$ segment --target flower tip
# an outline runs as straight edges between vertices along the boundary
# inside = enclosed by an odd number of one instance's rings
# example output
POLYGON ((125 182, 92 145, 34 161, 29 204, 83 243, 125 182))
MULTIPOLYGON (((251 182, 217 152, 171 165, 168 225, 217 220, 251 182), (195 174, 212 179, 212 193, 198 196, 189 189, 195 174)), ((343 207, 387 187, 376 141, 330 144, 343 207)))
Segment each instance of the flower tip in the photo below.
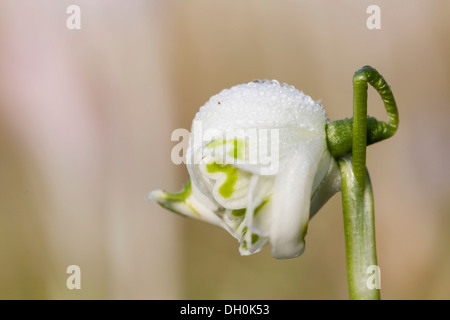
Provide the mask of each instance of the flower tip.
POLYGON ((159 202, 165 200, 165 195, 164 197, 165 192, 162 190, 154 190, 147 194, 146 198, 148 201, 155 202, 159 202))
POLYGON ((272 256, 277 259, 286 259, 295 258, 301 255, 305 250, 305 244, 303 240, 302 242, 298 244, 295 248, 290 247, 292 246, 276 247, 272 246, 272 256))

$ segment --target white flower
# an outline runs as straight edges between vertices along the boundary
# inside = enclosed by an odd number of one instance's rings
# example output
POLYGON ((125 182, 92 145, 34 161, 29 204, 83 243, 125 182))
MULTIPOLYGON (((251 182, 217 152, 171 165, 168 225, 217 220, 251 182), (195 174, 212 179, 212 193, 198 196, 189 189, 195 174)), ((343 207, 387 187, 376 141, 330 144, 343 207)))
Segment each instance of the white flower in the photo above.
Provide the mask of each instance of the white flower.
POLYGON ((193 123, 187 156, 190 181, 179 194, 172 194, 159 190, 151 192, 148 197, 168 209, 186 216, 203 220, 223 228, 240 241, 240 254, 246 255, 256 252, 270 242, 272 248, 272 255, 277 258, 290 258, 298 256, 304 251, 304 240, 309 220, 331 196, 340 189, 340 177, 337 163, 330 154, 327 147, 325 128, 327 120, 323 107, 308 96, 290 86, 273 81, 253 81, 227 89, 212 97, 198 112, 193 123))

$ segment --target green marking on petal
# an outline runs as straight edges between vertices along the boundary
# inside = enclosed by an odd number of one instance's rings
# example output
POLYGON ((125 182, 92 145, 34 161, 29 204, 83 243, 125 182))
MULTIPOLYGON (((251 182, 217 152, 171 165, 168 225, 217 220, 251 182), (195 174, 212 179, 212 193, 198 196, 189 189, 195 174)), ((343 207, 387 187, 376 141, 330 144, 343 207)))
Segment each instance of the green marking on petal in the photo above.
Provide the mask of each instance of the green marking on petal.
POLYGON ((177 193, 173 193, 164 192, 163 197, 164 201, 175 202, 184 202, 189 195, 190 195, 192 190, 191 187, 191 181, 189 178, 187 182, 183 187, 182 190, 177 193))
POLYGON ((241 217, 245 216, 246 210, 246 208, 241 208, 243 209, 237 209, 232 211, 231 214, 235 217, 241 217))
POLYGON ((303 228, 302 232, 301 233, 301 239, 304 240, 305 236, 306 236, 308 227, 308 223, 306 223, 303 228))
MULTIPOLYGON (((253 245, 260 239, 259 235, 251 233, 251 245, 253 245)), ((246 251, 250 250, 248 248, 248 244, 246 240, 243 240, 241 243, 241 249, 246 251)), ((247 231, 246 228, 245 231, 247 231)))
MULTIPOLYGON (((187 215, 181 212, 176 210, 171 203, 168 203, 158 202, 159 205, 164 208, 176 214, 180 215, 184 217, 187 215)), ((191 205, 187 204, 186 205, 195 215, 200 216, 200 215, 191 205)))
POLYGON ((252 233, 251 236, 251 243, 252 245, 258 241, 259 239, 259 235, 252 233))
POLYGON ((238 139, 234 138, 236 139, 230 139, 226 140, 222 139, 213 140, 205 146, 209 149, 214 149, 220 147, 224 145, 227 145, 227 151, 228 149, 227 155, 236 159, 238 159, 245 160, 246 150, 248 146, 247 141, 246 139, 238 139))
POLYGON ((206 147, 210 149, 213 149, 223 145, 227 142, 226 141, 222 139, 216 139, 218 140, 214 140, 207 144, 206 147))
POLYGON ((245 158, 245 153, 247 146, 247 140, 245 139, 236 139, 232 140, 228 140, 226 144, 233 143, 233 149, 228 151, 228 156, 238 159, 244 160, 245 158))
POLYGON ((237 173, 238 169, 229 164, 223 165, 225 164, 218 164, 215 162, 211 162, 206 165, 206 168, 209 173, 222 172, 227 175, 226 181, 221 185, 219 189, 219 193, 225 198, 230 198, 234 190, 234 186, 236 182, 238 177, 237 173))
POLYGON ((162 202, 158 202, 159 205, 164 208, 176 214, 178 214, 184 217, 185 215, 180 212, 176 211, 171 205, 166 204, 162 202))
POLYGON ((266 204, 270 201, 271 197, 270 196, 266 198, 265 198, 259 206, 255 208, 254 212, 254 216, 256 216, 258 214, 265 204, 266 204))
POLYGON ((175 213, 180 215, 185 216, 185 214, 179 211, 178 212, 180 204, 177 206, 173 203, 183 203, 182 208, 183 206, 191 211, 191 212, 200 217, 200 215, 197 211, 191 204, 188 199, 192 191, 191 185, 191 181, 189 178, 187 182, 183 187, 182 190, 177 193, 169 193, 165 191, 160 191, 155 199, 158 203, 160 205, 164 208, 175 213))
POLYGON ((191 209, 193 213, 199 217, 201 216, 199 212, 189 203, 186 201, 185 204, 191 209))

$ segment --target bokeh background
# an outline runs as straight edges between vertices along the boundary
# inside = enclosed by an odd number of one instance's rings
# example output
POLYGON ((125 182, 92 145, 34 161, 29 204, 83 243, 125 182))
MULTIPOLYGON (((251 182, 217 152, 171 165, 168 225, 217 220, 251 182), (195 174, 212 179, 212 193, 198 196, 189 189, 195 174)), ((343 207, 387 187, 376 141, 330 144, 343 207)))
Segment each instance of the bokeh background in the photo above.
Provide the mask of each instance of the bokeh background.
MULTIPOLYGON (((393 138, 368 148, 368 164, 375 193, 377 247, 381 276, 382 299, 450 299, 450 83, 450 2, 444 0, 422 1, 372 1, 228 0, 130 1, 0 0, 0 299, 347 299, 343 225, 340 193, 333 197, 310 223, 305 254, 293 260, 276 260, 270 256, 270 247, 252 256, 240 257, 237 242, 224 231, 201 222, 184 219, 146 201, 145 194, 156 188, 177 191, 187 178, 186 168, 171 163, 170 152, 175 143, 169 139, 174 128, 188 128, 198 108, 220 90, 257 78, 275 79, 295 86, 324 104, 330 121, 352 116, 352 72, 367 64, 377 68, 392 87, 400 112, 400 129, 393 138), (66 267, 75 263, 81 267, 81 290, 66 289, 66 267), (73 3, 81 7, 81 31, 66 28, 67 7, 73 3), (381 30, 368 30, 366 7, 376 3, 381 9, 381 30)), ((385 120, 381 99, 371 89, 369 97, 369 114, 385 120)))

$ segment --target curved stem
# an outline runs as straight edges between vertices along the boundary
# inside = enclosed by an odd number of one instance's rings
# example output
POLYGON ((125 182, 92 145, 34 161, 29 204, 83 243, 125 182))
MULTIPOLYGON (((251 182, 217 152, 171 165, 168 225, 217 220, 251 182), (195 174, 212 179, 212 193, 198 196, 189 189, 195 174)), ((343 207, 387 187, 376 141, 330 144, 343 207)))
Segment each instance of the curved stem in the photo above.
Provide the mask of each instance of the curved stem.
POLYGON ((334 121, 327 124, 326 129, 328 147, 332 155, 336 158, 342 157, 352 152, 353 147, 354 131, 353 125, 354 119, 358 122, 357 128, 357 132, 366 136, 367 146, 388 138, 395 134, 398 127, 399 121, 398 111, 394 97, 389 86, 383 77, 373 68, 367 65, 355 72, 353 79, 354 91, 354 108, 359 105, 361 109, 357 111, 358 119, 354 118, 334 121), (367 117, 367 95, 368 83, 376 89, 382 99, 388 116, 388 122, 379 121, 372 117, 367 117), (366 125, 361 121, 366 120, 366 125), (366 128, 365 132, 362 132, 365 126, 366 128))
MULTIPOLYGON (((342 189, 348 279, 350 299, 380 299, 379 287, 369 284, 368 268, 374 268, 378 271, 376 252, 373 195, 370 180, 366 167, 366 149, 367 145, 390 137, 395 134, 398 127, 399 120, 397 107, 392 92, 384 79, 376 70, 367 65, 355 72, 353 79, 353 118, 337 121, 327 124, 326 131, 329 150, 334 157, 338 159, 338 163, 341 171, 342 189), (374 87, 382 98, 388 117, 387 123, 367 117, 367 96, 368 84, 374 87)), ((375 277, 379 276, 378 272, 375 277)))
POLYGON ((391 137, 397 130, 399 120, 397 107, 392 92, 387 83, 381 75, 374 69, 374 68, 366 66, 356 71, 353 77, 353 134, 352 147, 353 169, 354 174, 358 183, 362 189, 363 194, 364 190, 366 171, 366 157, 367 135, 367 92, 369 83, 375 88, 380 95, 384 103, 388 117, 388 123, 384 126, 381 124, 385 138, 391 137))

